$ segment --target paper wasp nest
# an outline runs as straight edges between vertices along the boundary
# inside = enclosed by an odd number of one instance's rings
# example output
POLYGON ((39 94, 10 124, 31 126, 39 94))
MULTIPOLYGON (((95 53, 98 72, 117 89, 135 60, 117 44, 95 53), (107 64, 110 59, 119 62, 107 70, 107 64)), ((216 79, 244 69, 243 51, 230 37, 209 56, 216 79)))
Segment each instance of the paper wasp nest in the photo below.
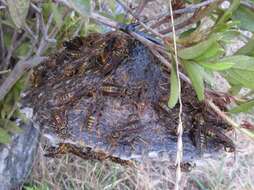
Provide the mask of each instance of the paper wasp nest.
MULTIPOLYGON (((94 33, 85 38, 77 37, 71 41, 64 43, 65 49, 55 54, 34 70, 32 80, 33 86, 28 95, 35 112, 35 118, 45 130, 57 135, 60 141, 59 148, 52 148, 48 155, 62 154, 70 152, 86 159, 96 159, 100 160, 109 159, 116 162, 125 163, 132 159, 139 160, 148 157, 154 157, 160 159, 174 159, 176 154, 178 115, 178 105, 171 110, 167 106, 170 86, 169 79, 170 74, 150 52, 147 48, 127 35, 121 32, 112 32, 104 34, 94 33)), ((222 146, 228 151, 234 151, 234 144, 224 133, 228 128, 221 120, 202 103, 198 102, 194 92, 188 84, 182 83, 183 119, 184 133, 183 137, 184 145, 184 161, 192 160, 204 152, 210 152, 222 146)))

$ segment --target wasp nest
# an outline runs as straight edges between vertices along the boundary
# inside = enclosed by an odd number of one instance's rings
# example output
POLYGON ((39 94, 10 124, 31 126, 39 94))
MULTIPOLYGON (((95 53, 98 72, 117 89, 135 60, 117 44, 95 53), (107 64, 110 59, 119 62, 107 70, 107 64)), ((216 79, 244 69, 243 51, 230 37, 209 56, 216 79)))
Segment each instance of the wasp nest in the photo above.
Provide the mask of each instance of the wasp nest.
MULTIPOLYGON (((85 159, 110 160, 121 163, 129 163, 129 160, 141 160, 147 157, 153 157, 161 159, 174 159, 176 154, 178 116, 179 106, 172 109, 167 107, 170 84, 170 73, 150 52, 147 48, 123 32, 112 32, 104 34, 93 33, 84 38, 78 37, 64 44, 65 48, 51 57, 35 69, 32 78, 32 89, 27 93, 36 114, 36 120, 42 126, 46 126, 46 131, 52 131, 60 140, 58 147, 51 148, 47 155, 52 156, 57 154, 72 153, 85 159)), ((183 118, 184 134, 183 133, 184 153, 183 160, 188 161, 195 158, 204 152, 213 152, 219 147, 224 147, 226 151, 232 152, 235 148, 232 140, 223 133, 230 128, 219 119, 202 103, 197 101, 195 93, 188 84, 182 83, 183 118)))

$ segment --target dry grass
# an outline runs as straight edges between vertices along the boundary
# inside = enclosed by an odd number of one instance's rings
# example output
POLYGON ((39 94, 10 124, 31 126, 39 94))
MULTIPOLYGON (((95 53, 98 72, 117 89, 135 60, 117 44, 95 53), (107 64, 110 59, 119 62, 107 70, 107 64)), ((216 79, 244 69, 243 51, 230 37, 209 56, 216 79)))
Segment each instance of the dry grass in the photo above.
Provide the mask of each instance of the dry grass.
MULTIPOLYGON (((139 164, 136 169, 123 166, 107 161, 102 163, 95 161, 86 161, 71 155, 66 155, 57 159, 48 158, 44 157, 42 148, 40 148, 37 157, 32 174, 28 182, 36 189, 41 190, 51 189, 58 190, 109 190, 114 189, 129 190, 138 189, 136 190, 172 189, 175 182, 175 171, 169 166, 173 163, 164 162, 146 161, 142 164, 139 164)), ((186 190, 195 190, 199 189, 204 190, 250 190, 254 189, 254 148, 254 142, 238 134, 237 146, 237 151, 236 155, 222 153, 217 159, 205 158, 196 162, 197 166, 189 173, 183 173, 182 184, 186 190)))
POLYGON ((221 190, 221 189, 226 190, 254 190, 254 179, 253 177, 254 173, 253 168, 254 170, 254 162, 253 164, 254 156, 254 151, 253 149, 254 145, 253 141, 251 141, 239 135, 239 139, 237 140, 238 146, 236 155, 225 154, 217 160, 209 159, 203 161, 201 165, 197 166, 197 168, 191 173, 191 177, 189 177, 189 182, 197 185, 198 189, 221 190))

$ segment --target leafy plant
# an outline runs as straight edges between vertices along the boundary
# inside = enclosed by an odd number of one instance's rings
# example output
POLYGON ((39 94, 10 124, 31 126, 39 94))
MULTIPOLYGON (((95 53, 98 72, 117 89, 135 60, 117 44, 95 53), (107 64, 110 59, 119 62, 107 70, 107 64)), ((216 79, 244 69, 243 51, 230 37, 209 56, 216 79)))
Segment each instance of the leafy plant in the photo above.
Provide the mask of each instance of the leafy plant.
MULTIPOLYGON (((52 53, 52 48, 58 47, 62 46, 63 41, 71 39, 75 36, 80 35, 86 35, 90 32, 99 31, 100 27, 94 23, 90 22, 89 18, 83 19, 85 18, 76 12, 68 10, 70 9, 63 4, 47 0, 40 2, 35 2, 28 0, 4 0, 0 2, 1 11, 0 9, 0 71, 1 69, 0 80, 1 84, 0 91, 1 96, 0 101, 0 143, 7 144, 11 142, 11 135, 13 134, 22 132, 21 128, 16 125, 16 119, 18 118, 25 122, 25 116, 19 112, 19 105, 20 97, 22 92, 28 84, 29 72, 26 71, 35 65, 35 62, 31 61, 29 63, 29 59, 38 57, 52 53)), ((89 12, 90 1, 83 1, 71 2, 76 8, 79 7, 81 11, 89 12), (84 3, 84 9, 77 3, 84 3)))
MULTIPOLYGON (((20 96, 23 89, 25 85, 26 79, 27 81, 27 76, 25 76, 18 81, 16 83, 9 92, 3 101, 0 102, 0 143, 7 144, 11 142, 11 138, 10 133, 14 134, 15 133, 21 133, 22 129, 21 128, 17 126, 16 121, 15 123, 16 118, 23 118, 22 113, 20 113, 17 103, 20 99, 20 96)), ((24 118, 23 120, 23 122, 25 122, 24 118)))

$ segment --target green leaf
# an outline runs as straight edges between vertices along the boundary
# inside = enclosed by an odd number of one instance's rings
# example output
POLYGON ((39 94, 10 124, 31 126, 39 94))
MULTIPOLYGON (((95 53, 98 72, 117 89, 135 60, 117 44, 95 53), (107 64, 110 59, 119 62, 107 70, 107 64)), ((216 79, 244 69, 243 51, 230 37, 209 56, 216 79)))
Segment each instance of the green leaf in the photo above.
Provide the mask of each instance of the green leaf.
POLYGON ((240 85, 232 85, 230 89, 229 90, 230 94, 234 95, 234 96, 238 94, 242 88, 242 86, 240 85))
POLYGON ((7 119, 1 119, 0 122, 1 124, 4 123, 4 129, 9 132, 14 133, 20 133, 24 131, 19 127, 16 125, 16 123, 7 119))
POLYGON ((200 101, 204 100, 204 86, 203 77, 202 72, 203 74, 203 68, 199 65, 195 63, 187 62, 183 62, 184 69, 185 69, 189 77, 196 92, 197 96, 200 101))
POLYGON ((53 3, 51 3, 51 8, 53 16, 53 18, 58 28, 62 28, 61 27, 63 23, 62 15, 61 14, 59 10, 57 5, 53 3))
POLYGON ((181 58, 187 60, 194 59, 201 56, 202 55, 210 48, 211 48, 216 41, 217 40, 215 36, 214 36, 209 39, 205 41, 199 43, 193 46, 183 49, 179 50, 178 55, 181 58))
POLYGON ((83 16, 87 17, 88 16, 90 15, 91 9, 91 1, 89 0, 66 0, 69 5, 76 11, 83 16))
POLYGON ((116 2, 114 1, 109 1, 107 2, 109 7, 113 14, 116 13, 116 2))
POLYGON ((7 0, 7 2, 9 10, 11 17, 17 28, 22 28, 22 27, 25 23, 26 15, 27 17, 28 9, 30 4, 30 0, 7 0))
POLYGON ((9 144, 11 142, 11 138, 9 134, 8 134, 6 130, 5 130, 0 127, 0 143, 5 144, 9 144))
POLYGON ((214 33, 222 33, 224 35, 226 33, 232 31, 230 30, 235 30, 237 31, 238 29, 239 21, 232 21, 232 20, 229 22, 219 24, 221 25, 216 25, 214 29, 213 30, 214 33))
POLYGON ((232 0, 230 7, 228 8, 224 14, 220 17, 219 18, 218 23, 217 21, 216 27, 220 26, 222 24, 228 20, 230 17, 231 19, 232 14, 237 10, 240 4, 240 0, 232 0))
POLYGON ((247 56, 243 55, 235 55, 233 56, 229 56, 222 59, 220 61, 225 62, 229 62, 236 63, 231 67, 238 70, 246 71, 249 71, 254 72, 254 57, 247 56))
POLYGON ((207 61, 213 59, 215 59, 224 54, 224 50, 220 45, 220 44, 216 42, 212 44, 207 51, 206 51, 200 56, 194 59, 199 62, 203 61, 207 61))
POLYGON ((177 104, 179 96, 179 88, 177 74, 175 68, 175 66, 173 66, 171 70, 170 81, 170 95, 168 103, 168 107, 171 108, 172 108, 177 104))
POLYGON ((216 62, 214 63, 199 63, 200 65, 208 69, 218 71, 226 70, 231 68, 235 63, 229 62, 216 62))
POLYGON ((248 30, 249 31, 254 32, 254 14, 253 10, 251 10, 248 8, 242 5, 235 11, 235 14, 233 15, 233 19, 241 21, 240 22, 240 23, 239 27, 244 30, 248 30))
POLYGON ((189 29, 185 31, 180 34, 179 38, 184 38, 188 36, 192 33, 200 26, 201 22, 200 21, 196 23, 196 26, 189 29))
POLYGON ((236 29, 228 29, 222 33, 222 37, 221 42, 228 43, 233 43, 231 42, 237 38, 235 37, 239 37, 241 35, 240 31, 239 31, 236 29))
POLYGON ((12 110, 13 109, 13 105, 11 103, 11 105, 7 103, 4 103, 2 107, 1 113, 1 117, 4 118, 8 115, 8 112, 9 114, 12 110))
POLYGON ((245 55, 254 56, 254 34, 249 41, 241 48, 236 52, 237 55, 241 55, 239 54, 245 55))
POLYGON ((125 14, 123 13, 119 13, 121 14, 117 14, 114 16, 114 20, 120 22, 120 23, 124 23, 127 24, 128 23, 128 19, 127 19, 125 14))
POLYGON ((253 84, 254 78, 254 73, 249 71, 245 71, 231 68, 231 69, 226 70, 222 72, 223 76, 227 79, 230 84, 236 85, 240 85, 247 88, 254 89, 254 82, 253 84))
POLYGON ((15 118, 19 118, 23 123, 27 124, 29 120, 24 113, 20 112, 20 110, 18 109, 16 109, 13 114, 13 115, 15 118))
POLYGON ((29 51, 30 51, 31 47, 31 43, 29 42, 23 42, 15 51, 15 52, 18 57, 22 57, 26 56, 29 51))
POLYGON ((231 113, 234 113, 247 112, 254 108, 254 100, 250 100, 252 101, 249 101, 238 106, 230 110, 231 113))
POLYGON ((202 73, 203 79, 208 86, 209 84, 211 88, 212 87, 214 86, 214 72, 211 70, 203 68, 205 69, 199 71, 202 73))

